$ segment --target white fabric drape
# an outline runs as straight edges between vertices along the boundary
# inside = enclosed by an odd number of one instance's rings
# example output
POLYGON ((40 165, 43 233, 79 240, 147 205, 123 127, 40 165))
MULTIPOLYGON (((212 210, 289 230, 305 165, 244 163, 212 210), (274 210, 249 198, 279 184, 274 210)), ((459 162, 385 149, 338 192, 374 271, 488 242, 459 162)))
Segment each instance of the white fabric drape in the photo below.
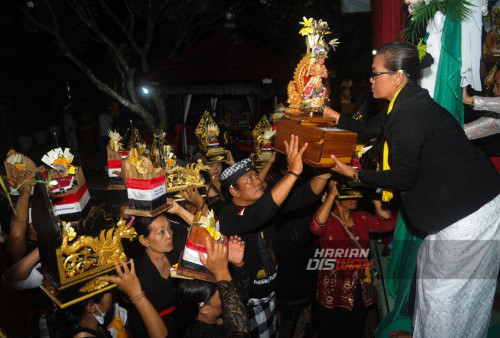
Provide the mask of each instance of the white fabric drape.
POLYGON ((465 87, 469 85, 476 91, 481 91, 480 64, 482 49, 481 43, 482 31, 482 0, 467 0, 473 5, 468 7, 470 11, 470 15, 466 19, 461 22, 461 56, 462 60, 461 73, 461 87, 465 87))
POLYGON ((442 46, 441 40, 445 19, 445 15, 439 11, 435 14, 434 18, 429 21, 427 27, 427 32, 429 35, 426 42, 427 44, 427 52, 434 58, 434 62, 430 67, 423 70, 420 85, 424 88, 428 90, 431 97, 434 97, 434 93, 436 81, 437 72, 439 63, 441 46, 442 46))

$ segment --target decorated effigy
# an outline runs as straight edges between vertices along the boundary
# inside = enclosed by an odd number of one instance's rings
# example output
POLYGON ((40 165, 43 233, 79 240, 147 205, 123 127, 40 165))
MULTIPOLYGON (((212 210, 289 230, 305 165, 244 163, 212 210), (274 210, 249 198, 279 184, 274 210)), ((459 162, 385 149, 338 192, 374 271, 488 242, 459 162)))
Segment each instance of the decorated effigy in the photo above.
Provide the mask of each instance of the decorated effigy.
POLYGON ((122 239, 131 239, 137 236, 134 229, 121 219, 117 222, 102 209, 92 207, 86 217, 74 222, 66 222, 61 220, 54 211, 56 206, 52 204, 49 194, 50 187, 44 183, 41 174, 37 173, 37 184, 35 185, 32 203, 32 212, 33 222, 37 235, 41 266, 40 271, 44 278, 40 287, 59 307, 64 308, 117 286, 98 279, 103 275, 116 274, 114 263, 120 261, 127 261, 122 244, 122 239))
POLYGON ((255 163, 257 168, 262 168, 268 162, 272 155, 272 149, 276 132, 273 128, 267 117, 265 114, 257 124, 252 132, 253 144, 253 151, 255 155, 255 163))
POLYGON ((63 149, 59 147, 51 150, 42 157, 42 161, 49 167, 47 175, 49 189, 53 202, 52 202, 55 213, 59 216, 69 214, 77 214, 83 211, 90 199, 88 188, 81 166, 74 166, 72 163, 74 157, 69 148, 63 149))
POLYGON ((109 180, 109 189, 125 189, 124 183, 120 176, 122 164, 122 160, 127 158, 129 151, 125 149, 122 143, 122 138, 119 132, 109 130, 108 133, 109 138, 109 142, 107 146, 107 168, 109 180))
POLYGON ((165 172, 165 177, 167 197, 171 198, 176 201, 184 200, 184 198, 179 191, 186 190, 188 186, 195 186, 200 189, 205 189, 206 185, 203 177, 201 171, 209 169, 200 159, 193 163, 188 163, 183 166, 179 164, 171 146, 166 143, 165 138, 165 134, 155 135, 151 149, 151 158, 156 167, 163 167, 165 172))
POLYGON ((213 210, 210 210, 206 216, 203 216, 200 211, 196 214, 192 224, 189 229, 184 249, 182 250, 178 264, 174 265, 172 269, 173 275, 210 281, 215 282, 215 278, 203 265, 200 259, 200 254, 206 258, 207 256, 206 240, 217 241, 227 245, 227 237, 221 234, 217 228, 213 210))
POLYGON ((223 162, 227 160, 226 150, 220 142, 221 136, 219 127, 213 119, 209 112, 205 111, 201 118, 197 127, 195 133, 199 140, 199 149, 208 164, 210 163, 223 162))
POLYGON ((303 26, 299 33, 306 38, 306 53, 295 68, 294 77, 287 86, 288 98, 284 116, 277 121, 277 131, 273 148, 282 153, 286 152, 284 142, 289 140, 291 134, 297 135, 301 145, 307 141, 308 145, 303 157, 304 162, 315 167, 329 167, 334 165, 330 155, 334 154, 339 160, 345 163, 350 163, 355 149, 357 137, 356 133, 350 132, 336 128, 335 121, 331 118, 322 116, 324 109, 329 101, 327 88, 325 84, 328 74, 325 62, 329 51, 337 46, 339 42, 335 39, 328 42, 324 41, 324 36, 330 33, 328 23, 324 21, 305 17, 302 23, 303 26))
MULTIPOLYGON (((36 172, 41 172, 44 177, 48 176, 44 166, 38 166, 33 162, 31 158, 12 149, 8 153, 4 162, 7 178, 12 180, 22 186, 24 183, 28 183, 34 179, 36 172)), ((13 195, 19 195, 15 187, 9 187, 9 193, 13 195)))
POLYGON ((128 157, 122 162, 122 174, 125 179, 129 204, 129 209, 125 210, 127 214, 132 215, 153 217, 158 215, 168 209, 170 205, 167 202, 167 194, 165 176, 165 169, 161 166, 156 166, 146 155, 140 155, 141 151, 136 148, 132 148, 129 152, 128 157))

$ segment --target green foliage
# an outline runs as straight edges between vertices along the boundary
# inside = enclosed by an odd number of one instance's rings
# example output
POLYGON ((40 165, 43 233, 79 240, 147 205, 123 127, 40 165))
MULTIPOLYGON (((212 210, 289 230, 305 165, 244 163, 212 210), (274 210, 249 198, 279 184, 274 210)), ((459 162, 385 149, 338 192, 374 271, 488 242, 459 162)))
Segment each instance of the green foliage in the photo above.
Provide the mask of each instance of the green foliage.
POLYGON ((421 62, 425 55, 426 55, 427 51, 427 45, 423 43, 423 39, 420 39, 419 44, 418 42, 417 48, 419 56, 419 61, 421 62))
POLYGON ((467 1, 457 0, 432 0, 427 4, 423 1, 418 4, 409 16, 410 17, 409 22, 403 32, 405 39, 411 42, 416 43, 419 37, 419 32, 423 31, 426 28, 428 21, 432 19, 437 11, 439 11, 446 15, 452 20, 462 21, 470 15, 470 7, 474 6, 473 4, 467 1))
MULTIPOLYGON (((10 206, 13 211, 14 214, 17 214, 13 203, 10 194, 11 193, 5 183, 4 179, 1 175, 0 178, 0 197, 5 197, 8 201, 10 206)), ((49 170, 47 180, 42 180, 30 179, 19 183, 13 190, 16 191, 24 184, 28 184, 32 186, 38 183, 46 184, 48 187, 51 180, 51 174, 49 170)))
POLYGON ((7 186, 6 186, 4 181, 1 175, 0 177, 0 185, 2 190, 1 194, 5 194, 6 197, 8 201, 10 206, 15 214, 16 213, 15 208, 14 206, 8 190, 7 186))

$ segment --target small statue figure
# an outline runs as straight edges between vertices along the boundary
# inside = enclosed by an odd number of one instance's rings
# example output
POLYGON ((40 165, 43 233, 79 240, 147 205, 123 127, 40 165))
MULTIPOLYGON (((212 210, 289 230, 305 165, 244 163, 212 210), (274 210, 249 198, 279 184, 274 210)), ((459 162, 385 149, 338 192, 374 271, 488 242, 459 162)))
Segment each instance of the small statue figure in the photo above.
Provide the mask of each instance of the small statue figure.
POLYGON ((327 79, 328 73, 324 62, 330 47, 334 49, 338 44, 337 39, 331 40, 327 45, 323 39, 323 35, 330 34, 328 25, 325 21, 304 18, 304 22, 300 22, 305 26, 301 29, 300 34, 306 37, 307 53, 301 60, 297 66, 294 73, 294 78, 289 84, 287 89, 288 93, 288 102, 289 106, 286 110, 287 113, 295 114, 312 113, 322 113, 325 105, 325 100, 328 100, 328 93, 326 88, 323 83, 323 79, 327 79))
POLYGON ((304 88, 304 90, 301 107, 305 110, 309 110, 322 109, 326 97, 327 99, 327 90, 323 83, 323 79, 327 79, 328 73, 324 63, 327 53, 326 49, 321 46, 316 46, 310 60, 312 63, 304 79, 308 79, 304 88))

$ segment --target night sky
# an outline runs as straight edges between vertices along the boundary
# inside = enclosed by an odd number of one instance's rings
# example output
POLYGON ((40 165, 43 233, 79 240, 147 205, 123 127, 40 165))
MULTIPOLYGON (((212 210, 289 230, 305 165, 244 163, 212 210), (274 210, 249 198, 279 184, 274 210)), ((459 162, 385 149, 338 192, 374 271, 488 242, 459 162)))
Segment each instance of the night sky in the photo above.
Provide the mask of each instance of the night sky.
MULTIPOLYGON (((333 33, 328 38, 339 38, 341 45, 327 62, 328 70, 335 70, 337 76, 332 83, 333 87, 346 76, 360 81, 365 80, 371 61, 371 26, 369 13, 341 15, 339 1, 283 1, 257 0, 253 1, 185 1, 189 6, 172 8, 166 17, 160 19, 149 57, 152 65, 156 64, 224 29, 224 15, 232 6, 234 15, 235 32, 256 40, 272 52, 294 67, 305 51, 303 38, 298 33, 303 16, 320 18, 328 22, 333 33), (179 27, 184 24, 193 8, 201 8, 194 21, 206 23, 193 29, 179 46, 179 27)), ((3 2, 0 6, 0 33, 2 46, 0 56, 0 98, 2 106, 0 153, 4 154, 12 146, 17 149, 19 136, 32 136, 35 132, 48 130, 50 126, 61 124, 61 114, 69 108, 78 123, 78 137, 87 134, 95 135, 96 116, 103 111, 111 109, 113 101, 94 87, 87 79, 60 51, 49 36, 29 23, 19 8, 31 6, 29 10, 38 10, 42 4, 36 1, 30 2, 20 1, 16 2, 3 2), (67 89, 68 83, 72 92, 69 100, 67 89)), ((73 33, 67 37, 78 56, 105 82, 111 85, 116 77, 109 55, 102 46, 73 33)), ((179 113, 170 109, 171 121, 175 123, 179 113)), ((125 109, 118 106, 121 116, 131 116, 125 109)), ((108 1, 115 9, 121 1, 108 1)), ((54 1, 54 6, 58 6, 59 1, 54 1)), ((103 26, 111 31, 115 28, 103 26)), ((64 139, 58 142, 64 145, 64 139)))

